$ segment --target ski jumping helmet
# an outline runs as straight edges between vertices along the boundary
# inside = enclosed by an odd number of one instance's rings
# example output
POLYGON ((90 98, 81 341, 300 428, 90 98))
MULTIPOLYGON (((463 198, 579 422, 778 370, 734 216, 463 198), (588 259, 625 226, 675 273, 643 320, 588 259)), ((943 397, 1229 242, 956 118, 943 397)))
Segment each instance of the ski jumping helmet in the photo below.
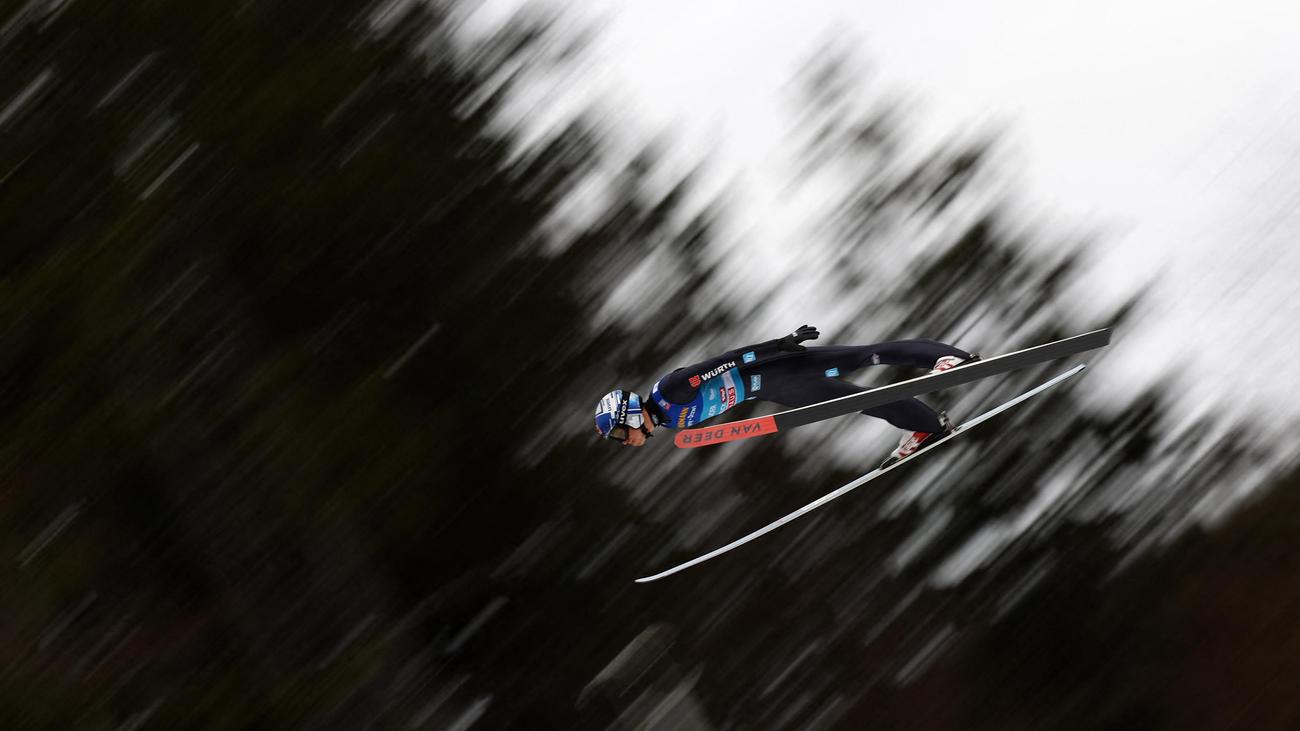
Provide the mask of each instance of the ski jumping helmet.
POLYGON ((597 432, 604 438, 610 438, 620 441, 626 440, 630 429, 640 429, 644 424, 644 415, 639 394, 629 391, 615 390, 602 397, 595 410, 595 423, 597 432))

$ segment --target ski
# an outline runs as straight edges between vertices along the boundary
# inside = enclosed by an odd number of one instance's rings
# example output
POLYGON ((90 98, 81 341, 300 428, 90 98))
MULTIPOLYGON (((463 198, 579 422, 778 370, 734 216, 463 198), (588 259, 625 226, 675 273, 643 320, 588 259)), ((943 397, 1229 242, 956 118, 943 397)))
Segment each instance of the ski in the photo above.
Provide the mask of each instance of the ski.
POLYGON ((680 448, 693 448, 753 438, 847 414, 861 411, 884 404, 967 383, 1032 365, 1104 347, 1110 343, 1111 329, 1104 328, 1069 338, 978 361, 935 374, 929 374, 898 383, 766 416, 734 421, 716 425, 678 430, 674 437, 674 444, 680 448))
POLYGON ((970 430, 979 424, 1011 408, 1084 370, 1086 365, 1080 364, 1067 371, 1006 402, 963 423, 945 438, 926 446, 909 456, 885 467, 874 470, 844 485, 830 493, 767 525, 722 547, 662 572, 649 576, 636 579, 636 583, 647 583, 672 575, 721 555, 764 535, 818 508, 934 448, 949 441, 953 438, 970 430))

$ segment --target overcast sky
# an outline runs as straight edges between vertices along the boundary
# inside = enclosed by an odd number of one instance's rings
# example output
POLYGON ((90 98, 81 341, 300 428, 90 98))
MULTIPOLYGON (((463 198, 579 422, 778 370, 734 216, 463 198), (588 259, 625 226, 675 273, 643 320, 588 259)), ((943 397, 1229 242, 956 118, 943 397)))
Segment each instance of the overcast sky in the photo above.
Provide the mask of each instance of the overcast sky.
MULTIPOLYGON (((1010 145, 1023 169, 1023 197, 1070 225, 1105 229, 1091 286, 1115 296, 1160 273, 1156 311, 1122 339, 1110 378, 1112 384, 1180 372, 1198 403, 1211 396, 1275 415, 1297 413, 1300 391, 1292 374, 1300 353, 1300 3, 1257 0, 1238 2, 1039 2, 1020 0, 922 2, 682 0, 640 2, 536 0, 600 28, 587 70, 567 84, 567 97, 579 103, 600 97, 629 125, 650 133, 670 129, 683 157, 710 157, 717 181, 743 181, 745 200, 736 200, 737 228, 748 238, 781 243, 811 225, 811 212, 779 204, 790 175, 784 156, 790 129, 789 82, 810 54, 830 40, 853 47, 874 85, 902 91, 918 103, 915 133, 932 139, 994 120, 1008 130, 1010 145)), ((518 0, 491 0, 490 7, 500 9, 526 4, 518 0)))

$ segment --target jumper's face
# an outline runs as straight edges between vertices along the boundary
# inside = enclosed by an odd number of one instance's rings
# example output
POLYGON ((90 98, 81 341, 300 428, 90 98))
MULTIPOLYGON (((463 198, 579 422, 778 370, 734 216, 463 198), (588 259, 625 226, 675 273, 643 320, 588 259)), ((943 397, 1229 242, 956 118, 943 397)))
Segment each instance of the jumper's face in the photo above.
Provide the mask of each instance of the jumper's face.
POLYGON ((654 431, 654 427, 653 420, 647 417, 640 429, 628 429, 627 437, 623 441, 624 446, 640 447, 646 443, 648 434, 654 431))

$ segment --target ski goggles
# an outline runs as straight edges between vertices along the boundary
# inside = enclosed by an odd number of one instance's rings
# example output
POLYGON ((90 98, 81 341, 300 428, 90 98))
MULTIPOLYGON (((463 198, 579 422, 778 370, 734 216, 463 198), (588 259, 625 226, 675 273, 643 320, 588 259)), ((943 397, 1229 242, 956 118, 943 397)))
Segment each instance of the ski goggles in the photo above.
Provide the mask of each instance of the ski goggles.
MULTIPOLYGON (((608 438, 620 442, 625 442, 630 435, 632 427, 624 425, 619 425, 612 428, 608 434, 608 438)), ((652 437, 652 433, 647 430, 643 426, 635 428, 639 430, 648 438, 652 437)))
POLYGON ((646 416, 643 412, 639 398, 634 394, 624 394, 623 398, 612 410, 612 416, 615 423, 606 436, 620 442, 626 441, 630 434, 632 429, 640 429, 649 436, 649 432, 644 429, 646 416))

